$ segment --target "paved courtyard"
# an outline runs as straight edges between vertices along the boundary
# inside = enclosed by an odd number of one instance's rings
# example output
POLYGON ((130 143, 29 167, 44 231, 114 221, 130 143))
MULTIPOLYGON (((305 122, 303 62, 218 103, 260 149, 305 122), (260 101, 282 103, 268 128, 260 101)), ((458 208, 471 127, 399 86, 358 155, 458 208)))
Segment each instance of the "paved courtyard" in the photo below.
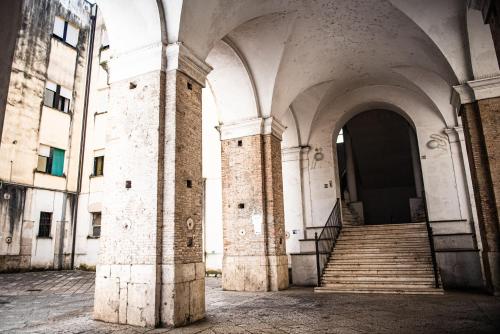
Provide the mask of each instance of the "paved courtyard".
POLYGON ((206 304, 207 308, 207 319, 185 328, 153 330, 128 326, 112 325, 92 320, 94 273, 77 271, 41 272, 0 275, 0 333, 209 333, 427 333, 500 333, 500 298, 470 293, 449 292, 442 296, 355 295, 349 294, 316 294, 309 288, 294 288, 276 293, 247 293, 223 292, 220 286, 220 278, 207 278, 206 304))

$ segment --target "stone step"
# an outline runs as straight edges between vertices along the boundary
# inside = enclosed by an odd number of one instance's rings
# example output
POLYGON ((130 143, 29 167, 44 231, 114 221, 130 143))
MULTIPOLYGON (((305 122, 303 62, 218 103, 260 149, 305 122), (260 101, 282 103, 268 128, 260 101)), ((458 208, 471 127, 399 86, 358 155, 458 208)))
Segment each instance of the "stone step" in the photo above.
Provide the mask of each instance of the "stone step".
POLYGON ((322 286, 327 287, 362 288, 378 288, 382 287, 399 288, 417 288, 415 287, 434 288, 434 281, 430 282, 408 281, 403 282, 399 281, 354 281, 350 280, 352 281, 332 282, 322 283, 321 287, 322 286))
POLYGON ((416 250, 425 251, 430 251, 430 247, 426 244, 402 245, 373 245, 369 244, 357 245, 347 245, 343 243, 338 243, 334 249, 334 252, 349 250, 349 251, 354 250, 376 252, 384 250, 405 251, 416 250))
POLYGON ((407 276, 389 275, 343 275, 325 274, 322 278, 322 282, 326 283, 345 282, 356 282, 360 281, 365 282, 415 282, 434 283, 434 276, 431 274, 407 276))
POLYGON ((367 241, 371 242, 380 241, 390 241, 395 240, 412 242, 415 241, 422 241, 428 240, 428 235, 420 235, 416 234, 412 235, 400 236, 391 234, 389 235, 351 235, 341 233, 338 240, 350 241, 354 240, 358 242, 367 241))
POLYGON ((354 293, 377 294, 403 294, 428 295, 426 294, 435 295, 441 295, 444 293, 442 289, 416 287, 418 288, 407 288, 403 289, 399 288, 384 287, 370 288, 364 288, 356 287, 358 288, 342 287, 317 287, 313 290, 316 292, 323 293, 354 293))
POLYGON ((350 276, 357 275, 397 275, 401 276, 414 275, 418 276, 423 275, 430 275, 434 278, 432 267, 429 268, 412 270, 410 269, 399 269, 401 270, 393 269, 386 270, 376 269, 354 269, 350 270, 333 268, 328 268, 324 270, 324 275, 346 275, 350 276))
POLYGON ((356 228, 363 229, 381 229, 379 230, 388 229, 392 229, 399 228, 403 229, 414 228, 421 228, 426 229, 426 224, 424 223, 401 223, 399 224, 381 224, 367 225, 363 225, 356 228))
POLYGON ((334 261, 337 259, 341 260, 352 259, 382 259, 380 260, 389 259, 411 260, 413 259, 418 260, 427 259, 431 259, 431 254, 428 252, 424 254, 404 253, 379 253, 375 254, 367 253, 359 253, 355 254, 351 253, 338 253, 334 252, 332 256, 330 257, 330 261, 334 261))
POLYGON ((331 261, 327 265, 337 265, 346 264, 353 265, 368 264, 373 264, 378 266, 383 265, 389 265, 387 266, 402 264, 417 264, 415 263, 424 264, 432 264, 432 260, 427 258, 423 259, 406 259, 406 261, 403 259, 396 259, 386 258, 382 259, 360 258, 346 258, 342 259, 329 260, 331 261))
POLYGON ((336 261, 335 263, 330 262, 325 266, 325 270, 332 268, 340 269, 345 270, 350 270, 365 269, 374 270, 381 269, 379 270, 392 269, 409 269, 416 268, 414 269, 424 270, 428 268, 433 269, 432 262, 428 261, 422 262, 400 263, 374 263, 370 261, 365 263, 357 261, 336 261))
POLYGON ((426 247, 419 247, 409 248, 411 247, 401 248, 390 247, 384 248, 338 248, 336 247, 333 254, 371 254, 375 255, 380 254, 413 254, 417 255, 424 254, 431 254, 430 249, 426 247))

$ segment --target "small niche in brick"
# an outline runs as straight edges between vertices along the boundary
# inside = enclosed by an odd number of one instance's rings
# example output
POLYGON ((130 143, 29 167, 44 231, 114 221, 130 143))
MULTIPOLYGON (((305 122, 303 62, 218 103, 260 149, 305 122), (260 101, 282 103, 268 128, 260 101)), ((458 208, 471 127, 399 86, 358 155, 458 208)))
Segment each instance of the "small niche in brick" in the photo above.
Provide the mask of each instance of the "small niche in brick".
POLYGON ((135 89, 137 87, 137 83, 135 82, 130 82, 129 85, 129 89, 135 89))
POLYGON ((130 189, 132 186, 132 182, 129 180, 128 179, 125 183, 125 185, 126 189, 130 189))
POLYGON ((193 83, 188 82, 187 85, 188 90, 192 90, 193 89, 192 84, 193 83))
POLYGON ((242 140, 238 140, 238 141, 237 143, 240 148, 241 146, 242 148, 243 144, 242 140))
POLYGON ((187 247, 192 247, 193 245, 193 237, 188 237, 187 242, 187 247))
POLYGON ((244 203, 239 203, 238 206, 239 209, 244 209, 245 205, 244 203))
POLYGON ((192 180, 187 180, 186 182, 187 188, 192 188, 192 180))

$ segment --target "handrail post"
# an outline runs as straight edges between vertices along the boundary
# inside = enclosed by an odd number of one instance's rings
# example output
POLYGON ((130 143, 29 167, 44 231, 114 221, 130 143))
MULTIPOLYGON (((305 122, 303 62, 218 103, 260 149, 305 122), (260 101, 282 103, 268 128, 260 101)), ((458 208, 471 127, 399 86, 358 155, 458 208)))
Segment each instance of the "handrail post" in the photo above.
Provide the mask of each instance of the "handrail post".
POLYGON ((426 225, 430 246, 432 263, 433 267, 435 284, 435 288, 439 288, 440 287, 439 280, 437 264, 433 235, 433 233, 432 228, 430 224, 427 206, 427 202, 426 197, 424 192, 423 196, 424 206, 426 221, 426 225))
POLYGON ((317 277, 317 286, 320 287, 321 285, 321 271, 320 267, 319 248, 319 244, 318 235, 316 231, 315 234, 315 240, 316 258, 317 277))

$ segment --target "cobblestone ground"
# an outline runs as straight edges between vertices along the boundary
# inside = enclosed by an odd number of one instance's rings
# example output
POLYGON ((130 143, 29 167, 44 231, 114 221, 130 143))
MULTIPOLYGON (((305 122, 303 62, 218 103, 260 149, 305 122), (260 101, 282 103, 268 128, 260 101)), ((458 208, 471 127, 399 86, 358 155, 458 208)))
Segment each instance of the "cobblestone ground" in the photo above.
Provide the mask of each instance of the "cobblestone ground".
POLYGON ((468 293, 447 293, 443 296, 354 295, 346 294, 316 294, 309 288, 295 288, 275 293, 247 293, 225 292, 221 290, 220 279, 207 278, 207 316, 205 320, 185 328, 153 330, 128 326, 108 324, 92 320, 92 310, 94 283, 94 273, 75 271, 43 272, 0 275, 0 333, 213 333, 405 333, 500 333, 500 298, 468 293))

